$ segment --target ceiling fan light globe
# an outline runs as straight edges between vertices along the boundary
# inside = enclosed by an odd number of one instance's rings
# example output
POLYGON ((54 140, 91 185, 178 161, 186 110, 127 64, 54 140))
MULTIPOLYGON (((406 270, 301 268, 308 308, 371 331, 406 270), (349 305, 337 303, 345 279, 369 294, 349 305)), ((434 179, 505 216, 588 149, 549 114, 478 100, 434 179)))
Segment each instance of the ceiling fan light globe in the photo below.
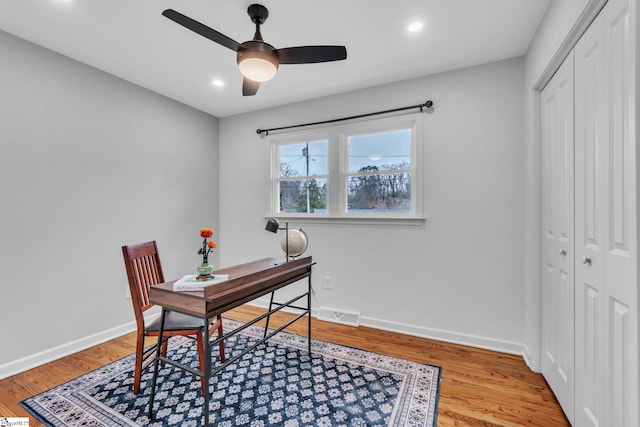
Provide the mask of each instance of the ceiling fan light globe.
POLYGON ((256 57, 246 57, 241 59, 238 64, 240 70, 244 77, 256 82, 264 82, 272 79, 275 75, 279 65, 277 63, 266 58, 256 57))
POLYGON ((259 83, 267 81, 274 77, 278 68, 279 62, 277 54, 274 48, 270 45, 261 41, 253 40, 242 43, 237 52, 237 63, 243 76, 248 79, 259 83))

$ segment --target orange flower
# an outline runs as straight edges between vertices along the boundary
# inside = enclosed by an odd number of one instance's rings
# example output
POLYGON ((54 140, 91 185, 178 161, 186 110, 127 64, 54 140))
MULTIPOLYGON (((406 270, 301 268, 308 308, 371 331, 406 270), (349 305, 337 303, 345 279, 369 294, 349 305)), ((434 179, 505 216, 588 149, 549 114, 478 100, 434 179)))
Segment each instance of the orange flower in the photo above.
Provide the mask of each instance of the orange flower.
POLYGON ((213 236, 213 230, 210 228, 202 228, 200 231, 200 235, 203 239, 202 243, 202 247, 198 250, 198 254, 202 255, 203 259, 203 264, 208 264, 208 256, 211 251, 217 247, 217 244, 213 241, 208 241, 207 239, 213 236))

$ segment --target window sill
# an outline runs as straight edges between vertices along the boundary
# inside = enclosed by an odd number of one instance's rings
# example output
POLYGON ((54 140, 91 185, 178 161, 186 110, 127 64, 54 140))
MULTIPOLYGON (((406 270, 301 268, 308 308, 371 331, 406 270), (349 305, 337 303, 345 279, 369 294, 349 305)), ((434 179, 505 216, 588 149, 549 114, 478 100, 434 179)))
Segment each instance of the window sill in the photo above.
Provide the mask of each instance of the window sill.
POLYGON ((286 222, 298 224, 311 224, 318 225, 322 224, 339 225, 388 225, 414 227, 422 226, 428 221, 428 217, 413 217, 409 218, 393 217, 341 217, 319 216, 295 215, 276 215, 265 217, 265 220, 269 218, 277 218, 281 223, 286 222))

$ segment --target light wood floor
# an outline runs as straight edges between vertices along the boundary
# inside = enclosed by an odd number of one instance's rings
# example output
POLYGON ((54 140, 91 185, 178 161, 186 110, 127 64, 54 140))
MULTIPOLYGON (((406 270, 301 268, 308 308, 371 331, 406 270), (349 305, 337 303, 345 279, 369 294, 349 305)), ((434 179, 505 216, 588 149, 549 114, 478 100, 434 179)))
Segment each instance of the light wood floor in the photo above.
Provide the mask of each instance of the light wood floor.
MULTIPOLYGON (((312 334, 314 338, 333 342, 410 360, 442 367, 442 377, 438 416, 438 426, 570 426, 543 377, 530 371, 521 357, 362 327, 352 327, 319 321, 313 318, 312 334)), ((132 333, 119 338, 0 381, 0 417, 23 417, 29 414, 18 404, 21 400, 53 387, 134 352, 136 339, 132 333)), ((264 310, 253 307, 244 306, 226 314, 229 318, 245 321, 264 310)), ((289 331, 306 335, 306 321, 300 321, 290 327, 289 331)), ((286 313, 272 317, 272 326, 283 324, 290 317, 286 313)), ((30 416, 30 427, 41 426, 34 418, 30 416)))

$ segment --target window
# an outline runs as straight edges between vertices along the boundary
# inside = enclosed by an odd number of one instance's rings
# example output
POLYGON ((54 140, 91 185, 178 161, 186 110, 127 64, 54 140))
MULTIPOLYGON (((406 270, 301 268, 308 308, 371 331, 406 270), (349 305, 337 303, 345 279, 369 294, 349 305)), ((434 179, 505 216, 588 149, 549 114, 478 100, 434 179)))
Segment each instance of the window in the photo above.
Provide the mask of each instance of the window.
POLYGON ((328 157, 327 152, 328 140, 323 140, 282 144, 278 146, 279 168, 278 182, 279 186, 279 213, 315 213, 326 212, 327 200, 327 163, 328 157))
POLYGON ((268 215, 284 217, 288 216, 318 218, 422 218, 422 185, 421 114, 413 114, 332 126, 309 131, 284 134, 273 137, 272 144, 271 206, 268 215))
POLYGON ((350 213, 363 212, 391 212, 412 213, 411 195, 412 157, 411 153, 412 141, 411 128, 375 133, 359 134, 347 137, 346 149, 347 169, 344 173, 346 179, 347 201, 346 211, 350 213))

